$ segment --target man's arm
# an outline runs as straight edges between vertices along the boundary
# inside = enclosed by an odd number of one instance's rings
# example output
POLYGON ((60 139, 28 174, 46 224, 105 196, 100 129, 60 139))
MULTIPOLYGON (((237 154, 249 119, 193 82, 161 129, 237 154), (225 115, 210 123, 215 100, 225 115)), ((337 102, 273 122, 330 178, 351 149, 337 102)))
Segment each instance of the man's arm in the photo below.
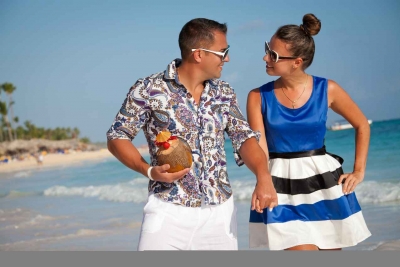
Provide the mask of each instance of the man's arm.
MULTIPOLYGON (((270 209, 277 206, 277 197, 271 176, 268 170, 268 160, 264 151, 257 142, 260 135, 261 134, 254 131, 241 113, 237 100, 236 95, 233 91, 230 94, 231 97, 230 106, 231 111, 228 116, 227 132, 236 151, 235 159, 238 165, 242 162, 256 175, 257 183, 252 196, 252 209, 255 209, 261 213, 263 209, 269 207, 270 209)), ((266 138, 260 140, 261 142, 266 138)))
MULTIPOLYGON (((151 167, 145 160, 137 149, 131 142, 130 140, 124 139, 117 139, 113 140, 108 140, 107 144, 109 151, 120 161, 126 166, 131 169, 142 174, 147 178, 147 170, 151 167)), ((183 170, 175 173, 167 173, 167 170, 171 167, 167 164, 160 166, 156 166, 151 170, 151 174, 152 178, 156 181, 171 183, 176 180, 180 179, 189 172, 189 168, 183 170)))
MULTIPOLYGON (((146 88, 146 83, 140 78, 130 89, 125 100, 116 116, 112 125, 107 133, 107 145, 110 152, 127 167, 147 177, 147 172, 151 166, 146 162, 135 146, 131 142, 141 129, 147 124, 150 117, 151 111, 148 104, 148 91, 146 88)), ((156 181, 171 183, 175 180, 182 178, 190 169, 186 169, 172 174, 165 172, 171 167, 168 165, 161 166, 154 166, 151 170, 150 176, 156 181)))
POLYGON ((246 166, 256 175, 257 183, 252 196, 252 210, 256 209, 256 211, 262 213, 262 209, 269 207, 270 210, 278 204, 277 196, 272 180, 271 176, 268 169, 268 162, 267 157, 255 138, 250 138, 245 141, 242 145, 240 149, 240 154, 246 166))

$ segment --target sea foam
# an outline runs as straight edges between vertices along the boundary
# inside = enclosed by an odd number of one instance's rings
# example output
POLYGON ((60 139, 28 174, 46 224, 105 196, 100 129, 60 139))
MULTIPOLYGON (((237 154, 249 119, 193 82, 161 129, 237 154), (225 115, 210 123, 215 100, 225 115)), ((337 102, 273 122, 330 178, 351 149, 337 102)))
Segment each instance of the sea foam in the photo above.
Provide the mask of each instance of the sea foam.
POLYGON ((93 197, 97 198, 101 200, 105 200, 117 202, 131 202, 138 203, 146 201, 148 193, 147 188, 148 179, 143 178, 139 178, 127 183, 120 183, 113 185, 90 186, 82 187, 78 187, 54 186, 47 189, 42 193, 46 196, 74 196, 93 197))
MULTIPOLYGON (((101 200, 105 200, 117 202, 131 202, 138 203, 147 201, 148 190, 147 192, 148 179, 144 178, 138 178, 126 183, 120 183, 113 185, 87 186, 85 187, 68 187, 59 185, 48 188, 44 192, 44 196, 77 196, 97 198, 101 200)), ((400 183, 396 183, 369 181, 365 181, 358 185, 355 191, 359 202, 362 203, 383 203, 400 201, 400 183)), ((232 187, 233 193, 236 200, 251 200, 252 195, 255 185, 255 181, 232 181, 232 187)))

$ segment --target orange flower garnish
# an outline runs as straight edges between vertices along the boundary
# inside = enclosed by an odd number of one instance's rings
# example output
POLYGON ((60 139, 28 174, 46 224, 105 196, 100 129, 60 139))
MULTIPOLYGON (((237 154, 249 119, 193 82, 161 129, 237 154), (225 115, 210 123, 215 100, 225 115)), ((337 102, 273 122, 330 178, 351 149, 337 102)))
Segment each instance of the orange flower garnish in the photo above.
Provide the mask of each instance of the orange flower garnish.
POLYGON ((165 142, 169 140, 171 136, 171 133, 169 131, 165 130, 161 131, 156 137, 156 141, 159 143, 165 142))

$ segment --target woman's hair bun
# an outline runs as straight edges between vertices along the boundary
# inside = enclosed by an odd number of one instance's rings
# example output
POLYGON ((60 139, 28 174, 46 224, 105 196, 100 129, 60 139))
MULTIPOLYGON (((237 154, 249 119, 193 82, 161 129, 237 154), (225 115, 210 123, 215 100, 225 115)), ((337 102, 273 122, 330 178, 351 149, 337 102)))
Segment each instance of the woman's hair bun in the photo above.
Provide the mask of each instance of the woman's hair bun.
POLYGON ((313 14, 310 13, 303 16, 303 24, 299 26, 307 35, 312 36, 317 35, 319 32, 321 28, 321 21, 313 14))

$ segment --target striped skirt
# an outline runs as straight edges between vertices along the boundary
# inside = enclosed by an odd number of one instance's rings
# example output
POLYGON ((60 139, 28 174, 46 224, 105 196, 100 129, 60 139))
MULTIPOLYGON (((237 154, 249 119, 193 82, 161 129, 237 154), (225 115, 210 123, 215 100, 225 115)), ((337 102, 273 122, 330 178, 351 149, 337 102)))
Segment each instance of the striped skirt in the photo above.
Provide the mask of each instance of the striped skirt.
POLYGON ((271 212, 265 208, 262 214, 251 210, 249 228, 249 244, 250 248, 267 247, 271 250, 281 250, 303 244, 313 244, 322 249, 342 248, 356 245, 371 235, 364 220, 361 209, 354 192, 345 196, 342 191, 342 185, 338 185, 338 180, 343 171, 340 162, 333 155, 323 153, 319 155, 315 155, 303 157, 270 158, 270 170, 278 197, 278 205, 271 212))

